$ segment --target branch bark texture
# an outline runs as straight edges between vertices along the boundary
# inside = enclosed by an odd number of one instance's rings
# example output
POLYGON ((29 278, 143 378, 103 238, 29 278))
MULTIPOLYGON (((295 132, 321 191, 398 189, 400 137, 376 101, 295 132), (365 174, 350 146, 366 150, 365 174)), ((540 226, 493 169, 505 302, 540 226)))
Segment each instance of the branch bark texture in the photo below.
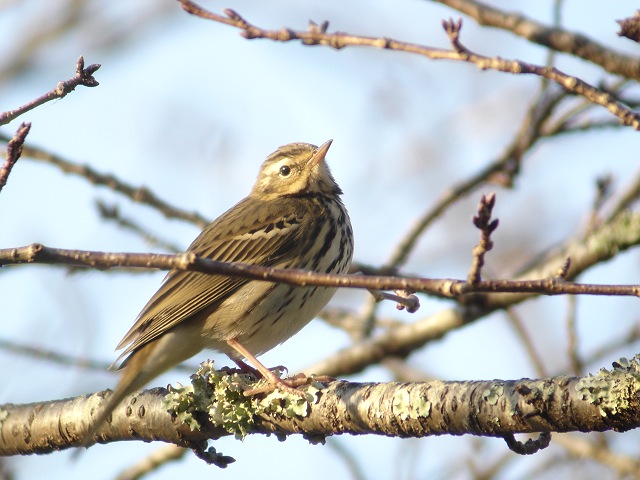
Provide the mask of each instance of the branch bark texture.
MULTIPOLYGON (((311 405, 306 415, 263 415, 255 420, 251 433, 274 433, 280 436, 302 434, 313 441, 321 441, 327 436, 339 434, 370 434, 405 438, 447 434, 454 435, 470 434, 484 436, 504 437, 515 433, 624 430, 640 426, 640 367, 637 359, 615 364, 613 371, 601 370, 596 376, 576 377, 565 376, 536 380, 446 382, 436 381, 421 383, 353 383, 335 380, 318 393, 316 403, 311 405)), ((57 450, 80 446, 88 420, 111 392, 107 391, 71 399, 21 405, 0 405, 0 455, 47 453, 57 450)), ((137 439, 146 441, 157 440, 192 448, 207 438, 217 438, 229 434, 207 420, 204 412, 201 431, 192 431, 168 412, 165 400, 167 389, 153 389, 129 396, 114 412, 111 421, 97 433, 96 440, 102 443, 137 439)))

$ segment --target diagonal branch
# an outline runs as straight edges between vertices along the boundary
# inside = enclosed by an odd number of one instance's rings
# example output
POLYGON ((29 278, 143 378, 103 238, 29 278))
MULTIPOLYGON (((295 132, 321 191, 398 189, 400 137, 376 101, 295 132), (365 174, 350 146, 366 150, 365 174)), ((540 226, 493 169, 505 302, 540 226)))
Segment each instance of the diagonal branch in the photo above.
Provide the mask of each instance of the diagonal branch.
POLYGON ((459 60, 475 64, 479 68, 483 70, 489 69, 516 74, 532 74, 540 76, 556 83, 568 91, 584 97, 593 103, 603 106, 611 113, 620 119, 623 125, 630 126, 636 130, 640 130, 640 115, 619 102, 613 95, 595 87, 580 79, 569 75, 551 66, 542 66, 514 60, 507 60, 497 57, 487 57, 472 52, 461 44, 459 36, 463 20, 451 21, 443 21, 443 26, 456 52, 460 54, 459 60))
POLYGON ((640 60, 636 57, 618 53, 586 36, 575 32, 571 32, 561 28, 547 26, 521 14, 503 11, 481 2, 474 0, 435 0, 471 17, 481 25, 498 28, 509 31, 532 42, 556 51, 570 54, 600 66, 609 73, 635 79, 640 81, 640 60))
POLYGON ((76 66, 76 75, 68 80, 59 82, 57 86, 52 90, 38 98, 16 109, 6 112, 0 113, 0 125, 6 124, 21 115, 45 103, 55 99, 61 99, 80 85, 88 87, 94 87, 99 85, 98 81, 93 77, 93 73, 100 68, 101 64, 94 64, 84 67, 84 57, 79 56, 76 66))
MULTIPOLYGON (((531 298, 531 294, 494 293, 480 297, 474 297, 472 303, 442 310, 411 323, 387 329, 381 334, 348 347, 334 353, 329 357, 305 369, 308 374, 312 372, 336 377, 361 371, 368 366, 379 363, 383 359, 390 356, 403 357, 420 348, 429 342, 440 339, 452 331, 475 321, 497 310, 507 308, 531 298)), ((547 277, 556 277, 560 283, 564 283, 562 275, 558 275, 558 265, 566 265, 566 258, 571 257, 571 269, 567 276, 574 278, 594 265, 612 258, 623 250, 640 243, 640 213, 625 212, 612 221, 589 232, 582 238, 574 239, 561 248, 520 273, 516 278, 521 279, 547 277)))
MULTIPOLYGON (((30 145, 24 145, 23 150, 24 156, 37 161, 51 164, 66 173, 80 176, 93 185, 104 186, 131 199, 135 202, 147 205, 157 210, 166 217, 184 220, 203 228, 211 221, 196 212, 189 212, 175 207, 161 199, 156 194, 146 187, 132 185, 121 180, 112 174, 100 172, 89 165, 72 162, 60 156, 30 145)), ((9 140, 1 132, 0 140, 9 140)))
POLYGON ((404 42, 384 37, 374 37, 351 35, 343 32, 327 33, 328 22, 318 25, 311 22, 307 31, 287 29, 271 30, 263 29, 250 23, 232 9, 224 9, 226 16, 219 15, 208 11, 189 0, 180 0, 182 8, 189 13, 203 18, 235 27, 242 30, 242 35, 248 39, 262 38, 280 42, 299 41, 304 45, 313 46, 321 45, 339 49, 349 46, 369 47, 399 51, 421 55, 434 60, 448 60, 469 62, 474 64, 483 70, 489 69, 514 74, 535 74, 556 83, 572 93, 585 97, 591 102, 603 106, 624 124, 640 131, 640 115, 619 102, 611 95, 579 79, 552 67, 536 65, 516 60, 507 60, 497 57, 492 58, 470 52, 460 44, 458 37, 462 22, 446 21, 442 24, 454 47, 452 51, 427 47, 422 45, 404 42))
POLYGON ((514 178, 519 172, 523 155, 543 136, 541 130, 560 101, 565 95, 563 91, 555 94, 543 94, 532 103, 520 128, 514 139, 499 157, 470 177, 447 189, 434 206, 417 219, 415 223, 395 248, 390 258, 382 268, 383 271, 388 270, 392 271, 405 264, 416 243, 427 228, 453 204, 468 195, 488 181, 498 178, 500 183, 510 185, 514 182, 514 178))
POLYGON ((6 152, 6 158, 4 163, 0 169, 0 191, 3 189, 7 182, 9 176, 13 167, 22 154, 24 141, 31 128, 31 123, 22 123, 13 138, 8 142, 6 152))

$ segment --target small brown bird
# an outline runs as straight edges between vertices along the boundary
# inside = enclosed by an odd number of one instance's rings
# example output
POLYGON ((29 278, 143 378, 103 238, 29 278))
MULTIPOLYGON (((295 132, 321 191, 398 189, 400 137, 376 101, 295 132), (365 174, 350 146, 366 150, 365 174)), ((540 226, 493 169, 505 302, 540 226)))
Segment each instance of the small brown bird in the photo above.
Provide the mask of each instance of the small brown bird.
MULTIPOLYGON (((278 377, 255 358, 291 337, 315 317, 335 293, 335 288, 303 287, 185 271, 170 271, 160 288, 142 310, 133 326, 118 345, 118 349, 126 347, 119 359, 126 357, 118 369, 124 370, 121 379, 102 410, 98 414, 87 436, 88 442, 123 399, 168 369, 193 356, 206 347, 226 354, 243 369, 249 369, 242 359, 251 363, 274 388, 291 389, 290 384, 278 377)), ((262 165, 256 182, 250 194, 206 227, 187 250, 209 259, 269 267, 302 269, 326 273, 347 273, 351 263, 354 242, 349 216, 339 196, 342 192, 329 171, 325 158, 332 140, 319 147, 304 143, 295 143, 283 146, 269 156, 262 165)))

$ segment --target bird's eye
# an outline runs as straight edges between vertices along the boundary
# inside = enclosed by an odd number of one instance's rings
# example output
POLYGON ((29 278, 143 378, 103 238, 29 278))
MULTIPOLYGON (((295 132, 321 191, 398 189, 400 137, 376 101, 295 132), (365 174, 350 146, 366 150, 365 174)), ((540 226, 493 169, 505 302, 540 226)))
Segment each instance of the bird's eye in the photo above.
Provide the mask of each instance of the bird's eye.
POLYGON ((282 177, 287 177, 289 176, 291 172, 291 168, 289 166, 285 165, 284 165, 280 167, 279 172, 282 177))

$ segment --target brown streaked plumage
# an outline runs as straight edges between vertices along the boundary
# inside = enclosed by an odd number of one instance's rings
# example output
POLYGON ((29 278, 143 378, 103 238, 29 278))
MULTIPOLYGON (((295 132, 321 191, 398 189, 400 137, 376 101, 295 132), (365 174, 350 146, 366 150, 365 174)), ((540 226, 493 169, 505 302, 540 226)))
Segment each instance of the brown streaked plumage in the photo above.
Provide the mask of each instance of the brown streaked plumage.
MULTIPOLYGON (((118 360, 125 358, 119 368, 123 371, 120 381, 104 407, 98 414, 87 436, 88 442, 122 400, 163 372, 208 347, 223 352, 242 367, 246 358, 275 388, 292 389, 285 381, 279 379, 255 358, 291 337, 303 327, 322 309, 335 293, 335 288, 302 287, 184 271, 170 271, 160 288, 141 311, 135 323, 119 344, 117 349, 126 348, 118 360)), ((206 227, 187 250, 215 260, 281 268, 295 268, 327 273, 344 273, 349 269, 353 251, 353 234, 348 214, 339 197, 342 192, 332 176, 325 160, 331 140, 319 147, 304 143, 285 145, 269 156, 262 165, 256 182, 250 194, 206 227)))

